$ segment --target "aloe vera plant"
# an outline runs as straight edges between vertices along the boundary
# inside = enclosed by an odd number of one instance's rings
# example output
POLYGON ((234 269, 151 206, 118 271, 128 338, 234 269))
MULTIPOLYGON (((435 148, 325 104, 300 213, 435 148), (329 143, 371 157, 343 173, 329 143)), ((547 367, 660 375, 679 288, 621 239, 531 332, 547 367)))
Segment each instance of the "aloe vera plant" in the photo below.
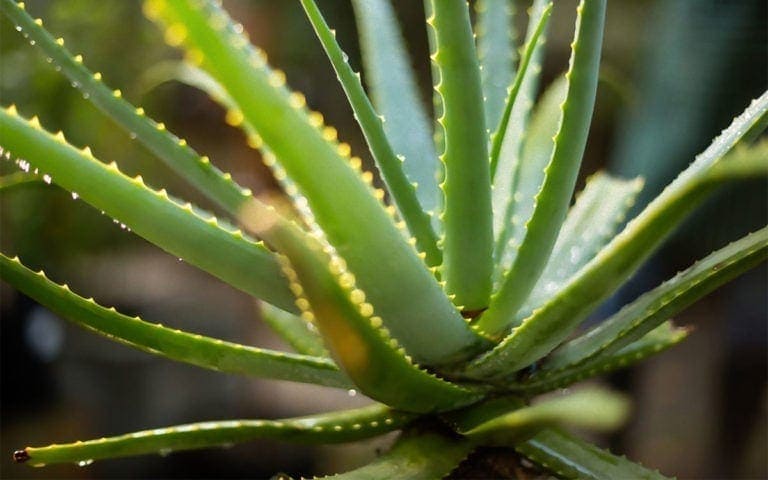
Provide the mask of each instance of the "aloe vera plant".
MULTIPOLYGON (((629 411, 625 397, 597 388, 538 398, 542 394, 636 363, 683 340, 689 332, 672 324, 670 318, 714 289, 767 259, 768 226, 727 245, 645 294, 596 327, 574 335, 583 319, 630 277, 690 212, 720 184, 768 174, 768 142, 759 138, 768 121, 768 92, 752 102, 652 203, 622 227, 643 180, 617 178, 602 172, 593 175, 571 205, 595 100, 607 0, 580 1, 569 68, 534 104, 552 1, 534 0, 523 47, 515 54, 511 0, 478 0, 475 26, 465 0, 426 1, 435 86, 435 125, 420 102, 392 8, 387 0, 354 0, 365 60, 367 92, 314 0, 299 0, 348 98, 378 171, 362 171, 362 163, 286 81, 217 2, 202 0, 146 0, 143 11, 164 30, 166 42, 186 51, 185 80, 196 85, 228 109, 227 121, 242 128, 293 202, 290 207, 257 197, 124 97, 48 31, 15 0, 0 0, 3 13, 95 105, 227 213, 224 220, 122 173, 116 164, 69 144, 63 133, 46 132, 37 117, 26 118, 11 104, 0 110, 0 144, 6 156, 87 202, 162 249, 263 301, 263 318, 295 350, 295 354, 242 345, 169 328, 104 307, 24 266, 19 257, 0 256, 2 279, 70 321, 110 338, 156 355, 218 371, 360 391, 374 402, 365 408, 277 420, 229 420, 166 427, 114 437, 17 450, 13 459, 34 466, 219 446, 261 438, 311 443, 348 442, 402 430, 393 447, 371 464, 339 476, 351 478, 443 478, 480 446, 508 446, 545 472, 564 478, 664 478, 661 474, 605 451, 562 430, 562 425, 605 430, 619 426, 629 411), (375 173, 387 188, 373 186, 375 173)), ((39 178, 22 172, 0 180, 0 189, 39 178)))

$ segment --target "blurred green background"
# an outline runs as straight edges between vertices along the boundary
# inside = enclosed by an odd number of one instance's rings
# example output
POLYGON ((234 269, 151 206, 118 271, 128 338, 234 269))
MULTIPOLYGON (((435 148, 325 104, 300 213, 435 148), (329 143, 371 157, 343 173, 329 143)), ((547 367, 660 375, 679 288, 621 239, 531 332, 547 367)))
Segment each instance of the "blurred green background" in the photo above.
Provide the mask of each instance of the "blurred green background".
MULTIPOLYGON (((14 448, 112 435, 140 429, 208 419, 297 415, 364 403, 364 399, 325 389, 217 374, 138 353, 71 326, 3 284, 0 291, 2 314, 2 402, 0 444, 0 473, 3 478, 261 478, 282 471, 295 475, 322 474, 349 468, 374 455, 387 441, 348 447, 299 448, 263 441, 228 449, 98 462, 86 468, 64 466, 36 469, 11 464, 10 454, 14 448)), ((645 202, 657 194, 722 128, 768 85, 768 7, 764 0, 614 0, 609 6, 598 101, 581 179, 602 167, 626 176, 646 176, 645 202)), ((764 265, 688 310, 678 321, 695 325, 697 331, 683 345, 642 366, 605 380, 632 393, 636 401, 634 420, 621 432, 600 442, 634 459, 681 478, 766 478, 768 399, 766 395, 767 275, 764 265)), ((258 321, 258 308, 250 298, 160 251, 60 189, 40 183, 16 187, 0 193, 0 245, 4 253, 20 256, 28 266, 45 269, 55 281, 70 283, 75 291, 149 320, 223 338, 275 348, 283 347, 258 321)), ((153 73, 162 62, 180 58, 180 53, 164 45, 161 33, 142 16, 139 0, 26 0, 27 9, 76 53, 112 87, 144 109, 255 192, 276 187, 255 152, 246 146, 243 134, 223 122, 224 112, 201 92, 177 83, 153 84, 153 73)), ((2 18, 0 22, 0 102, 16 104, 23 116, 38 115, 47 130, 63 130, 74 145, 89 145, 98 158, 117 162, 126 174, 142 174, 148 184, 215 210, 94 107, 2 18)), ((321 111, 359 155, 366 149, 346 101, 297 0, 225 0, 224 5, 268 54, 272 64, 286 72, 290 86, 305 93, 311 108, 321 111)), ((643 270, 596 315, 595 321, 710 251, 767 222, 768 187, 763 180, 726 189, 699 211, 643 270)), ((423 13, 420 1, 395 0, 427 104, 431 94, 423 13)), ((555 7, 544 73, 545 85, 566 68, 576 0, 562 0, 555 7)), ((352 11, 347 0, 318 1, 356 69, 361 66, 352 11)), ((0 174, 18 170, 14 163, 2 161, 0 174)))

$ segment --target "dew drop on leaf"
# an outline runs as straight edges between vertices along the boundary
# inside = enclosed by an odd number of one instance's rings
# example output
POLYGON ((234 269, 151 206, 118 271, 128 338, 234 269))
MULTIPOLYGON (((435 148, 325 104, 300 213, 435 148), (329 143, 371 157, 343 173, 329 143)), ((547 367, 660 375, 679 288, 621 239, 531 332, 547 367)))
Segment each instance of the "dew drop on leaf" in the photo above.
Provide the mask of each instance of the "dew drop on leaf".
POLYGON ((92 464, 94 460, 92 459, 88 459, 84 460, 77 462, 77 466, 82 467, 88 466, 88 465, 92 464))

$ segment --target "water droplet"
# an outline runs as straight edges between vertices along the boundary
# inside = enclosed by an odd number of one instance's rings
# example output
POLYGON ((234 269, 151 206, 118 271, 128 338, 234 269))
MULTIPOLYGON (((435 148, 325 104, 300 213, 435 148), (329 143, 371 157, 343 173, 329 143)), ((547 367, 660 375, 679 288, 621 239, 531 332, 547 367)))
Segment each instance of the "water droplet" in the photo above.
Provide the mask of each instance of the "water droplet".
POLYGON ((162 448, 164 449, 160 449, 158 452, 161 457, 166 457, 172 453, 173 453, 173 450, 169 448, 162 448))
POLYGON ((18 160, 18 165, 21 170, 28 173, 30 168, 30 165, 28 161, 24 160, 18 160))
POLYGON ((129 136, 131 139, 135 139, 137 138, 137 134, 134 132, 130 132, 129 136))
POLYGON ((357 395, 357 391, 354 389, 349 389, 347 392, 348 396, 351 397, 355 397, 357 395))
POLYGON ((47 63, 52 63, 53 59, 49 57, 45 57, 47 58, 45 59, 47 63))
POLYGON ((57 65, 55 67, 54 65, 54 70, 58 72, 61 71, 61 66, 57 65))
POLYGON ((120 228, 124 230, 128 229, 127 228, 127 227, 124 223, 120 223, 120 228))
POLYGON ((44 174, 43 177, 43 181, 47 184, 51 184, 52 180, 52 178, 50 175, 46 174, 44 174))
POLYGON ((570 259, 571 263, 577 263, 581 254, 581 250, 579 247, 575 246, 570 248, 570 259))
POLYGON ((80 467, 84 467, 92 464, 95 461, 92 459, 85 459, 87 460, 83 460, 76 463, 80 467))
POLYGON ((86 92, 85 93, 84 91, 82 95, 84 99, 88 99, 90 96, 90 94, 86 92))
POLYGON ((36 43, 36 41, 34 40, 30 40, 30 45, 34 46, 36 43))
POLYGON ((20 32, 21 30, 22 32, 22 28, 21 27, 17 25, 15 28, 15 30, 20 32))
POLYGON ((79 87, 79 82, 73 81, 72 80, 71 85, 74 89, 75 88, 79 87))
POLYGON ((182 262, 183 260, 180 256, 178 259, 179 262, 182 262))
POLYGON ((79 197, 79 195, 75 192, 71 192, 71 196, 73 200, 77 200, 79 197))

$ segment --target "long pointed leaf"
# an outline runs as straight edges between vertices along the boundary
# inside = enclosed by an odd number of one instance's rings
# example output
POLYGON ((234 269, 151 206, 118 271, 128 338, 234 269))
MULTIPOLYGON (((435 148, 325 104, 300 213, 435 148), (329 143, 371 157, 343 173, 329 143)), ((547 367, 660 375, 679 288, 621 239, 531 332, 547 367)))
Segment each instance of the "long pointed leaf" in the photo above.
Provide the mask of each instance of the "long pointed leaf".
POLYGON ((512 267, 505 273, 501 286, 477 324, 481 330, 496 336, 503 334, 535 285, 543 270, 550 255, 569 204, 585 147, 596 94, 606 4, 606 0, 583 0, 578 7, 578 16, 569 71, 566 75, 568 88, 559 130, 555 137, 554 148, 541 189, 535 199, 534 211, 526 226, 526 232, 512 267))
POLYGON ((210 2, 201 3, 182 0, 148 0, 145 10, 152 18, 162 19, 170 31, 184 33, 184 41, 191 55, 197 57, 237 103, 243 116, 254 126, 287 173, 308 200, 318 222, 339 256, 343 258, 361 289, 367 294, 391 332, 417 360, 430 364, 438 364, 462 358, 481 347, 484 342, 466 323, 448 299, 413 247, 407 243, 380 201, 383 191, 374 192, 370 185, 371 173, 360 174, 344 157, 335 139, 336 131, 329 126, 321 130, 311 123, 318 120, 304 109, 297 96, 284 89, 284 76, 266 66, 263 55, 252 47, 222 9, 210 2), (408 292, 410 302, 402 302, 403 291, 408 292), (440 332, 440 341, 435 341, 435 332, 440 332))
POLYGON ((393 447, 386 453, 372 463, 358 469, 345 473, 322 478, 341 480, 378 480, 386 478, 395 478, 401 480, 431 480, 443 478, 449 474, 463 459, 467 457, 474 447, 474 443, 468 440, 431 432, 409 432, 400 437, 393 447))
POLYGON ((596 306, 622 284, 700 202, 720 184, 731 177, 722 173, 726 163, 722 160, 747 131, 768 112, 768 92, 758 99, 752 102, 712 144, 653 201, 635 218, 555 296, 528 318, 491 352, 477 359, 468 369, 474 375, 507 375, 534 362, 548 353, 561 343, 596 306), (712 171, 721 173, 713 176, 712 171))
POLYGON ((432 0, 432 16, 427 23, 434 28, 437 49, 431 57, 439 69, 440 81, 435 88, 442 98, 443 111, 438 120, 445 137, 445 147, 440 158, 444 164, 445 176, 442 186, 445 197, 445 206, 442 217, 444 226, 442 275, 448 294, 455 295, 454 303, 469 312, 486 309, 491 291, 493 235, 491 217, 490 176, 481 84, 479 68, 466 0, 432 0))
POLYGON ((659 472, 650 470, 623 457, 619 457, 584 441, 558 430, 548 429, 539 433, 531 439, 516 445, 515 449, 535 463, 541 466, 560 477, 568 479, 612 480, 619 479, 656 480, 667 480, 659 472))
POLYGON ((396 156, 385 133, 384 124, 373 108, 361 84, 359 75, 354 72, 347 61, 347 57, 336 41, 334 32, 330 30, 314 0, 301 0, 303 7, 335 70, 338 78, 345 92, 370 149, 391 195, 411 233, 417 241, 416 247, 427 255, 425 259, 427 265, 434 267, 441 263, 441 254, 437 247, 437 238, 431 224, 429 215, 423 210, 417 197, 416 190, 407 178, 404 166, 396 156))
POLYGON ((54 182, 72 192, 76 192, 83 200, 130 227, 132 231, 174 255, 206 271, 239 289, 289 311, 296 311, 293 301, 293 296, 274 256, 264 245, 248 239, 238 230, 230 230, 220 225, 215 217, 203 218, 188 205, 181 205, 171 200, 163 189, 159 192, 148 188, 140 177, 132 179, 119 172, 115 164, 105 165, 93 157, 87 149, 81 151, 66 143, 62 134, 55 136, 41 129, 36 118, 28 121, 18 116, 14 107, 0 111, 0 145, 18 157, 23 158, 53 178, 54 182))
POLYGON ((614 315, 583 335, 563 345, 548 358, 544 371, 555 371, 570 365, 577 364, 595 355, 602 353, 607 355, 640 338, 666 320, 718 287, 766 260, 768 256, 768 226, 711 254, 656 288, 646 293, 614 315))
POLYGON ((103 111, 174 170, 230 214, 236 216, 245 201, 252 197, 250 190, 245 189, 234 182, 229 174, 224 174, 209 162, 206 157, 201 157, 183 140, 168 132, 163 124, 157 123, 145 116, 143 109, 137 108, 124 99, 119 91, 110 89, 103 83, 100 73, 95 73, 87 69, 83 63, 82 55, 73 56, 63 45, 63 40, 54 38, 24 10, 23 4, 12 0, 2 0, 0 6, 3 12, 31 39, 92 103, 103 111))
POLYGON ((319 444, 346 442, 374 437, 400 428, 412 419, 408 414, 393 411, 381 405, 373 405, 365 408, 303 417, 274 420, 229 420, 205 422, 141 431, 114 437, 42 447, 28 447, 13 454, 16 462, 36 466, 59 463, 71 463, 86 465, 95 460, 149 454, 154 453, 163 455, 176 451, 226 446, 261 439, 273 439, 300 443, 319 444))
POLYGON ((548 2, 539 14, 531 17, 532 22, 535 18, 537 23, 531 23, 532 31, 528 32, 529 37, 526 41, 519 67, 505 101, 505 105, 497 127, 493 130, 491 138, 490 164, 492 179, 495 175, 498 165, 500 153, 508 132, 509 123, 521 89, 526 79, 530 80, 529 67, 534 69, 541 66, 536 64, 530 65, 537 55, 541 55, 543 37, 546 31, 553 6, 553 2, 548 2))
POLYGON ((564 388, 579 381, 613 372, 634 365, 675 345, 686 339, 691 330, 673 326, 671 322, 665 322, 639 339, 612 353, 601 353, 581 363, 570 365, 557 371, 536 372, 529 378, 517 383, 505 383, 506 388, 521 394, 531 395, 548 392, 560 388, 564 388))
POLYGON ((535 309, 543 304, 563 286, 571 276, 575 274, 598 253, 603 246, 614 236, 616 231, 625 219, 643 185, 642 179, 624 180, 612 177, 604 173, 598 173, 588 179, 585 188, 577 197, 575 204, 570 210, 562 227, 548 264, 526 303, 518 314, 516 323, 529 316, 535 309))
POLYGON ((494 185, 494 200, 503 189, 507 196, 500 205, 501 213, 494 212, 494 226, 496 233, 496 241, 494 249, 495 266, 495 283, 499 283, 504 273, 509 270, 516 258, 519 248, 527 230, 527 226, 535 207, 536 196, 540 190, 544 180, 546 166, 550 161, 554 145, 554 137, 558 130, 562 111, 561 106, 564 102, 567 91, 567 83, 564 77, 559 77, 545 91, 527 123, 526 137, 517 162, 512 184, 506 186, 494 185))
POLYGON ((105 308, 95 303, 93 299, 85 299, 72 292, 66 285, 60 286, 48 279, 43 272, 36 273, 23 266, 17 258, 12 259, 0 254, 0 277, 21 291, 55 312, 79 325, 114 340, 154 354, 217 371, 250 375, 257 377, 311 383, 348 389, 352 385, 331 361, 325 358, 297 355, 247 346, 168 328, 119 313, 113 308, 105 308))
POLYGON ((600 388, 581 389, 573 393, 545 399, 532 405, 514 409, 510 412, 499 415, 462 432, 466 436, 484 444, 493 444, 508 445, 529 437, 541 428, 559 425, 565 425, 599 431, 611 431, 619 427, 626 421, 629 411, 629 401, 625 396, 600 388))
POLYGON ((509 87, 512 83, 516 59, 514 19, 515 9, 514 1, 506 0, 479 0, 475 6, 477 17, 475 31, 477 38, 477 48, 481 69, 481 74, 485 105, 486 127, 492 130, 498 125, 502 115, 509 87))
MULTIPOLYGON (((506 129, 502 131, 497 131, 497 138, 503 139, 498 155, 491 154, 491 171, 493 188, 492 199, 494 217, 494 230, 497 240, 509 217, 506 215, 507 207, 515 192, 514 185, 517 181, 520 155, 524 140, 527 135, 529 115, 534 105, 540 77, 547 32, 546 28, 540 35, 539 39, 536 43, 519 90, 514 100, 506 129)), ((526 45, 530 45, 530 41, 536 31, 536 26, 540 23, 544 10, 550 2, 549 0, 534 0, 529 12, 529 20, 525 39, 526 45)), ((518 68, 518 74, 522 71, 518 68)))
POLYGON ((424 210, 432 216, 432 225, 436 232, 440 232, 442 227, 437 216, 442 207, 442 195, 438 186, 437 175, 439 165, 432 137, 432 126, 418 89, 418 84, 393 10, 389 0, 352 0, 359 33, 366 82, 376 109, 384 118, 384 129, 395 152, 403 157, 403 168, 409 180, 417 184, 416 193, 424 210))

